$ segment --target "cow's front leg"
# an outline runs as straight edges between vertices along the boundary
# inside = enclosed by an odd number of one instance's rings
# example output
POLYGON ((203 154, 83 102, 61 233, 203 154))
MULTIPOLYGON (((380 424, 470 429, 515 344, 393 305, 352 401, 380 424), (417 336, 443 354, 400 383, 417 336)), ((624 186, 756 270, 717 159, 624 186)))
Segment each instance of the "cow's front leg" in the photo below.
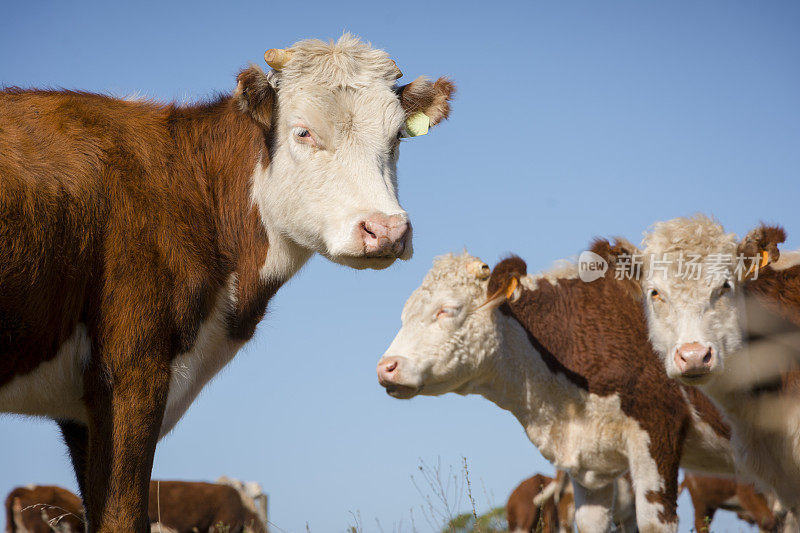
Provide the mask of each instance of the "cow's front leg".
POLYGON ((630 468, 635 498, 635 505, 638 528, 641 533, 675 533, 678 527, 677 510, 677 493, 680 450, 655 447, 656 454, 652 454, 650 446, 633 447, 629 457, 630 468))
POLYGON ((616 488, 613 515, 613 521, 619 531, 623 533, 632 533, 638 531, 635 509, 633 489, 629 474, 618 477, 615 483, 616 488))
POLYGON ((167 399, 170 375, 169 366, 165 361, 143 356, 122 363, 118 362, 101 363, 94 373, 92 390, 87 399, 89 414, 87 485, 84 500, 87 513, 88 531, 93 532, 107 532, 150 531, 147 507, 149 483, 154 455, 167 399))
POLYGON ((612 512, 614 500, 614 484, 610 483, 603 487, 595 489, 589 489, 581 485, 573 479, 573 487, 575 503, 575 523, 580 533, 603 533, 610 530, 612 521, 612 512))

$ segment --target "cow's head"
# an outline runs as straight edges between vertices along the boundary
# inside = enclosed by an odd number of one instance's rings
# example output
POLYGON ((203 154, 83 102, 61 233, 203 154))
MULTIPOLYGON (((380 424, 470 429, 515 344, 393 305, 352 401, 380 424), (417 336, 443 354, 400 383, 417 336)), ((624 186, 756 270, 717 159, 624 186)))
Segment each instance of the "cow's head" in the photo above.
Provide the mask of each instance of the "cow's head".
MULTIPOLYGON (((501 272, 510 275, 492 274, 488 265, 466 253, 459 256, 449 255, 437 258, 422 284, 408 299, 401 315, 402 327, 378 364, 377 370, 379 382, 392 397, 406 399, 418 395, 440 395, 448 392, 467 393, 480 383, 481 376, 486 375, 487 365, 498 352, 501 337, 497 324, 497 314, 494 310, 514 294, 520 274, 512 274, 498 267, 501 272)), ((524 261, 514 259, 523 265, 521 275, 524 275, 524 261)))
POLYGON ((253 195, 271 238, 285 238, 311 252, 318 252, 336 262, 355 268, 384 268, 398 258, 407 259, 412 255, 411 227, 406 213, 398 202, 396 170, 401 138, 407 135, 407 118, 415 120, 418 134, 422 117, 424 129, 447 118, 454 85, 443 77, 434 83, 421 78, 400 87, 396 83, 401 71, 386 53, 345 34, 335 43, 316 40, 302 41, 285 50, 270 50, 265 57, 274 69, 266 74, 254 67, 241 72, 237 92, 241 107, 264 126, 270 138, 269 167, 257 169, 254 179, 253 195))
POLYGON ((690 385, 702 384, 723 370, 726 357, 741 347, 743 334, 739 315, 741 286, 767 264, 778 259, 777 243, 783 241, 783 232, 777 228, 759 227, 738 243, 735 234, 726 233, 720 224, 705 216, 699 215, 691 218, 679 218, 657 223, 645 236, 641 252, 631 246, 624 254, 635 259, 622 262, 619 254, 614 260, 628 269, 640 259, 641 271, 635 278, 639 281, 648 323, 650 340, 656 352, 662 357, 668 375, 690 385))

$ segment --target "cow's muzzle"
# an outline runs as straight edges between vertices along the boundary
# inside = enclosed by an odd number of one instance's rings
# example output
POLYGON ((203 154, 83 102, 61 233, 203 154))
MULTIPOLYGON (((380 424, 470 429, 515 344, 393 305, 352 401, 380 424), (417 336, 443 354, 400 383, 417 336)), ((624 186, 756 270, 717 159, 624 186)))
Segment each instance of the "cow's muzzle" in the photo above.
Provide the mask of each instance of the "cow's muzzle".
POLYGON ((699 342, 692 342, 683 344, 677 347, 674 353, 674 362, 681 375, 681 379, 687 382, 702 382, 713 372, 717 365, 717 359, 715 351, 713 347, 699 342))
POLYGON ((406 251, 410 251, 411 227, 405 214, 397 214, 388 216, 380 213, 373 213, 359 222, 359 229, 358 236, 361 240, 361 244, 365 257, 375 257, 398 258, 403 257, 406 251))
POLYGON ((394 398, 403 399, 409 399, 419 394, 420 388, 403 384, 399 382, 400 378, 400 367, 404 358, 399 356, 386 356, 379 361, 377 367, 377 372, 379 384, 385 388, 387 393, 394 398))

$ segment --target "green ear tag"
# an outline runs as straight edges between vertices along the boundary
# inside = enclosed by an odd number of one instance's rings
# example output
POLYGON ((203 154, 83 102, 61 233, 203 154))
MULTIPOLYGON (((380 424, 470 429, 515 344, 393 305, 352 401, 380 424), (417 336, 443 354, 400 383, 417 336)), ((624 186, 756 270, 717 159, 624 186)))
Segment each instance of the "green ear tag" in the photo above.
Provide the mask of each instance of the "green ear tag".
POLYGON ((405 122, 405 128, 406 136, 411 137, 419 136, 427 134, 430 126, 430 118, 422 112, 419 111, 412 114, 405 122))

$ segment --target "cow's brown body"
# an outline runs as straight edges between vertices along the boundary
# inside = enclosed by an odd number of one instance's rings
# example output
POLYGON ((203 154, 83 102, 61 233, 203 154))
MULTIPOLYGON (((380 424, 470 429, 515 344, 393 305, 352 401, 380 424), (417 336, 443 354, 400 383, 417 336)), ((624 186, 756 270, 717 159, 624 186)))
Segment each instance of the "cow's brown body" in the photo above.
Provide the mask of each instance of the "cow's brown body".
POLYGON ((741 483, 733 479, 712 477, 687 473, 680 487, 688 489, 694 507, 695 517, 695 532, 711 531, 710 525, 715 513, 719 509, 735 512, 742 519, 759 526, 760 529, 767 531, 776 531, 777 521, 765 497, 757 491, 752 484, 741 483))
POLYGON ((249 200, 248 180, 261 152, 266 152, 265 134, 250 117, 237 111, 234 98, 224 98, 206 105, 184 108, 118 100, 93 94, 10 90, 0 94, 0 176, 0 214, 2 218, 0 250, 4 258, 0 271, 0 309, 4 320, 0 364, 0 385, 54 357, 80 321, 85 323, 91 337, 106 356, 110 378, 119 379, 113 367, 117 352, 162 353, 165 364, 172 355, 192 347, 198 327, 213 305, 212 299, 231 273, 238 273, 238 306, 231 310, 229 335, 245 340, 250 337, 274 289, 259 281, 257 273, 266 256, 267 244, 256 209, 249 200), (31 265, 34 256, 41 260, 31 265))
POLYGON ((64 533, 82 533, 84 529, 82 504, 80 498, 71 492, 58 486, 33 486, 29 487, 19 487, 11 491, 8 495, 5 502, 6 524, 5 533, 50 533, 57 531, 64 533))
MULTIPOLYGON (((164 530, 176 531, 180 533, 191 533, 199 531, 212 531, 265 533, 268 529, 254 509, 254 505, 247 505, 242 494, 232 486, 215 483, 153 480, 150 484, 149 509, 149 523, 160 524, 164 530)), ((29 488, 21 487, 13 490, 6 499, 7 533, 51 533, 55 530, 64 533, 82 533, 85 529, 83 508, 80 498, 68 490, 55 486, 37 486, 29 488)), ((155 526, 152 531, 159 531, 159 526, 155 526)))

